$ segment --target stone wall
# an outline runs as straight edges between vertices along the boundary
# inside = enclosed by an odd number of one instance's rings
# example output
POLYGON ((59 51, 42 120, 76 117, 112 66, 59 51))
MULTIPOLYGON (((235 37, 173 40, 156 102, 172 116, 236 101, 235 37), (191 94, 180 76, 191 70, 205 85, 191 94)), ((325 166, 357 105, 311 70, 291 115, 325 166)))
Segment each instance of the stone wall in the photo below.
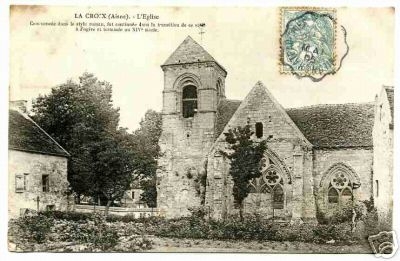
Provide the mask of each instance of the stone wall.
POLYGON ((53 205, 58 210, 65 210, 68 206, 65 194, 68 187, 67 174, 67 158, 63 157, 34 153, 13 150, 9 150, 9 174, 8 178, 9 198, 9 218, 19 217, 21 209, 31 208, 32 209, 37 210, 37 199, 39 196, 39 210, 45 210, 46 206, 53 205), (25 180, 25 189, 20 192, 16 192, 16 175, 22 175, 25 180), (43 192, 42 185, 42 175, 49 175, 49 192, 43 192))
MULTIPOLYGON (((214 141, 215 120, 218 101, 217 82, 220 81, 223 86, 226 73, 214 63, 202 63, 175 65, 163 67, 164 73, 164 89, 162 129, 162 133, 159 144, 163 155, 159 160, 159 168, 157 174, 157 188, 158 194, 157 203, 162 215, 169 217, 189 215, 189 208, 201 206, 201 195, 199 185, 200 176, 205 172, 205 164, 206 156, 214 141), (182 88, 189 80, 197 89, 197 96, 198 110, 192 118, 182 118, 182 88)), ((220 93, 221 98, 224 93, 220 93)))
POLYGON ((391 128, 392 119, 388 99, 386 93, 385 88, 382 88, 382 92, 377 98, 376 102, 374 127, 373 131, 374 157, 373 175, 374 193, 374 202, 378 212, 380 225, 387 229, 391 229, 392 223, 393 199, 393 128, 391 128))
MULTIPOLYGON (((254 128, 257 122, 261 122, 263 126, 263 136, 258 140, 268 139, 269 152, 265 157, 271 157, 282 168, 286 170, 283 174, 285 178, 284 190, 285 194, 284 210, 276 210, 275 215, 286 219, 315 218, 315 210, 312 181, 312 158, 309 150, 310 146, 279 104, 273 98, 263 85, 258 83, 252 90, 236 111, 225 130, 239 126, 244 126, 248 124, 254 128)), ((227 148, 222 133, 208 159, 206 198, 206 205, 212 212, 213 218, 220 218, 238 211, 234 210, 232 191, 233 183, 229 174, 229 162, 217 153, 227 148)), ((250 194, 244 201, 244 208, 247 213, 260 212, 268 217, 272 216, 271 195, 250 194)))
POLYGON ((372 195, 372 186, 371 181, 372 171, 373 153, 372 148, 356 148, 350 149, 337 149, 315 150, 314 153, 314 165, 313 169, 314 185, 316 193, 317 204, 319 211, 324 214, 329 215, 331 211, 328 206, 327 199, 327 187, 324 187, 324 178, 330 168, 336 164, 342 164, 355 172, 360 181, 360 187, 353 190, 354 199, 360 201, 369 200, 372 195))

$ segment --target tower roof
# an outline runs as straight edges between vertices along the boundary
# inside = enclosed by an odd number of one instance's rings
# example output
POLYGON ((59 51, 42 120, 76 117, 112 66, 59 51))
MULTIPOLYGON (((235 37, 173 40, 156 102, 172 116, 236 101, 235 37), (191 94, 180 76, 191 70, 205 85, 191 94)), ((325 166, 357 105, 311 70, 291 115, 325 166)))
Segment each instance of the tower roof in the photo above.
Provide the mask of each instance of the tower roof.
POLYGON ((187 36, 186 38, 178 47, 169 57, 162 66, 171 65, 182 64, 202 62, 213 62, 217 64, 222 70, 226 72, 226 71, 207 51, 191 37, 187 36))

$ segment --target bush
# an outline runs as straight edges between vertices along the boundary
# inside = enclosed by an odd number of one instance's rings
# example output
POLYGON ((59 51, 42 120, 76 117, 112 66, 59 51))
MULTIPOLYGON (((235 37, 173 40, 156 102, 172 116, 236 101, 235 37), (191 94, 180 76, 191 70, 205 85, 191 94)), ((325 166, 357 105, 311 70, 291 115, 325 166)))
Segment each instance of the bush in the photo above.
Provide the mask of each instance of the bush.
POLYGON ((228 219, 224 221, 212 220, 204 220, 192 217, 187 218, 182 218, 169 221, 164 224, 156 233, 156 235, 160 236, 182 238, 199 238, 208 239, 231 240, 271 240, 274 238, 276 231, 271 222, 260 223, 250 219, 246 219, 242 222, 238 219, 228 219))
POLYGON ((10 224, 9 235, 17 244, 23 245, 30 242, 33 243, 42 243, 46 241, 47 237, 51 230, 51 228, 54 224, 54 219, 41 214, 30 216, 25 216, 14 220, 10 220, 10 224))
POLYGON ((129 237, 124 240, 117 245, 114 249, 115 251, 124 252, 137 252, 141 250, 147 250, 151 249, 153 245, 153 241, 143 236, 139 237, 129 237))
POLYGON ((276 241, 295 241, 315 243, 325 243, 329 241, 334 240, 336 244, 351 244, 358 239, 352 234, 352 224, 348 222, 336 224, 333 223, 329 224, 306 223, 300 224, 278 223, 274 223, 270 220, 263 220, 256 216, 248 217, 241 221, 236 217, 232 217, 225 220, 209 220, 197 219, 193 217, 189 217, 171 220, 159 227, 155 234, 164 237, 201 239, 222 240, 254 240, 263 241, 267 240, 276 241))
POLYGON ((352 224, 347 222, 348 223, 332 224, 322 225, 318 225, 314 228, 312 230, 313 233, 312 240, 311 240, 307 242, 324 243, 333 240, 337 243, 342 243, 346 244, 355 242, 358 239, 353 235, 352 228, 352 224))
POLYGON ((58 213, 39 213, 39 215, 22 217, 10 221, 9 230, 10 241, 16 244, 19 249, 26 250, 32 250, 34 244, 48 243, 53 242, 73 242, 87 244, 92 250, 97 249, 104 251, 111 249, 118 243, 119 236, 117 232, 121 229, 116 229, 106 222, 104 216, 99 214, 94 214, 82 220, 73 221, 78 216, 58 213), (66 219, 54 219, 53 214, 60 216, 66 219))
POLYGON ((73 241, 77 241, 83 243, 87 243, 92 244, 94 248, 98 248, 104 251, 109 249, 115 246, 118 242, 118 235, 117 231, 110 226, 106 221, 105 217, 102 214, 94 213, 88 221, 83 223, 78 223, 72 226, 75 231, 64 235, 73 241))
POLYGON ((46 212, 41 212, 39 213, 47 217, 55 219, 60 219, 74 221, 80 221, 89 220, 93 214, 91 213, 84 213, 74 212, 54 211, 44 211, 46 212))

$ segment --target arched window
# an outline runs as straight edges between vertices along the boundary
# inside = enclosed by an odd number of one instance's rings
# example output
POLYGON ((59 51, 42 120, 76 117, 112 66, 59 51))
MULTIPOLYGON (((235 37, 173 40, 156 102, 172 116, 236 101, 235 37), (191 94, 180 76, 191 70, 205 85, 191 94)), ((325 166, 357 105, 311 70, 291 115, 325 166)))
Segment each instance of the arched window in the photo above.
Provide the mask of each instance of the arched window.
POLYGON ((194 115, 197 111, 197 89, 196 87, 192 85, 188 85, 183 88, 182 97, 182 105, 183 117, 186 118, 193 117, 194 115))
POLYGON ((335 188, 331 187, 328 192, 328 203, 338 203, 339 201, 339 196, 338 192, 335 188))
POLYGON ((218 97, 222 96, 222 84, 220 79, 219 78, 216 84, 217 95, 218 97))
POLYGON ((284 192, 281 184, 278 184, 274 187, 273 192, 273 208, 276 209, 283 209, 284 207, 284 192))
POLYGON ((330 204, 338 204, 342 206, 347 204, 348 203, 353 201, 353 187, 352 182, 349 176, 346 172, 342 171, 336 171, 331 177, 330 182, 328 188, 328 192, 327 196, 329 205, 330 204))
POLYGON ((261 177, 254 179, 250 181, 250 193, 271 193, 272 201, 272 207, 275 209, 284 209, 284 198, 285 198, 283 189, 284 181, 281 171, 277 167, 270 159, 264 159, 260 162, 260 169, 262 173, 261 177))
POLYGON ((255 133, 257 138, 261 138, 263 135, 263 124, 261 122, 257 122, 255 125, 255 129, 256 129, 255 133))

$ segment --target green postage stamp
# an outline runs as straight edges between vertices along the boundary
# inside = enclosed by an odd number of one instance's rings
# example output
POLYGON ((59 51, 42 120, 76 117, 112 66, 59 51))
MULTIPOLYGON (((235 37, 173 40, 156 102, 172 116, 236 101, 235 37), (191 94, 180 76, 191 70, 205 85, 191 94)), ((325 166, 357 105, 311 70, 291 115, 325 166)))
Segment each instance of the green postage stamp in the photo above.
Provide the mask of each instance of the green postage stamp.
POLYGON ((317 79, 329 74, 334 74, 336 69, 335 59, 336 59, 335 49, 336 31, 336 10, 327 8, 285 7, 281 9, 281 29, 280 46, 281 50, 280 55, 281 73, 294 74, 299 77, 310 77, 317 79))

